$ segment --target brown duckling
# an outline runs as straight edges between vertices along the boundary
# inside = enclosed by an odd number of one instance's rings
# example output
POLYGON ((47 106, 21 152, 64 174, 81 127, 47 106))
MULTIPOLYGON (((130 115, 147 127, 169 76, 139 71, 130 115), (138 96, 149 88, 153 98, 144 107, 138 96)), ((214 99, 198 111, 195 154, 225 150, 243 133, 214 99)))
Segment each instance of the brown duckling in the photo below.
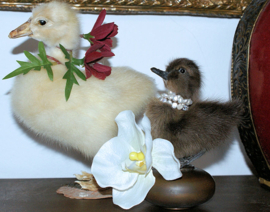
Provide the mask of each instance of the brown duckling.
POLYGON ((160 99, 155 98, 147 106, 146 114, 151 122, 153 139, 158 138, 162 138, 171 141, 175 149, 175 153, 178 158, 185 158, 190 159, 193 155, 200 156, 206 151, 212 149, 220 144, 228 138, 233 128, 241 122, 242 104, 240 100, 235 100, 224 103, 216 101, 198 101, 198 95, 201 84, 201 75, 198 66, 191 60, 184 58, 180 58, 170 62, 165 71, 162 71, 156 68, 151 68, 152 71, 163 78, 165 85, 169 92, 168 94, 162 94, 160 99))

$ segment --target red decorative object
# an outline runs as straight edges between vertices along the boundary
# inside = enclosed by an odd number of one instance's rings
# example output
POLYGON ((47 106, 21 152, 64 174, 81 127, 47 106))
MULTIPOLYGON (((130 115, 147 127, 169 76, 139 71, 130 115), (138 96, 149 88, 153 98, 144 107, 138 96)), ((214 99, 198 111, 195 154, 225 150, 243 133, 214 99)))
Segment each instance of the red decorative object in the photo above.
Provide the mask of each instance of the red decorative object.
POLYGON ((270 0, 253 0, 245 10, 236 30, 233 43, 232 60, 232 74, 231 78, 232 86, 232 94, 233 98, 238 98, 242 100, 244 113, 243 121, 238 127, 241 139, 247 154, 256 169, 261 185, 270 188, 270 97, 270 30, 269 26, 270 18, 270 0))
POLYGON ((106 15, 106 10, 102 10, 98 17, 96 22, 93 27, 93 28, 89 34, 87 34, 88 38, 91 43, 91 46, 86 53, 85 56, 84 65, 85 63, 86 78, 88 78, 92 76, 93 75, 98 78, 103 80, 108 76, 111 74, 111 67, 96 63, 100 60, 105 57, 110 57, 115 55, 111 52, 112 43, 112 39, 111 38, 115 36, 118 32, 118 26, 113 23, 104 24, 102 25, 106 15))
POLYGON ((249 87, 251 108, 253 120, 256 131, 261 148, 265 158, 270 165, 270 29, 269 25, 270 21, 270 5, 269 1, 262 11, 253 30, 253 33, 251 38, 250 47, 249 72, 249 87))
POLYGON ((95 44, 89 48, 86 53, 85 56, 84 65, 85 63, 86 78, 88 78, 92 76, 93 75, 97 78, 104 80, 105 78, 111 74, 111 67, 107 66, 97 63, 100 60, 105 57, 110 57, 115 55, 110 51, 98 52, 96 51, 101 48, 102 48, 103 44, 95 44))
POLYGON ((90 35, 94 36, 94 38, 90 38, 90 39, 94 44, 97 43, 101 43, 106 45, 102 47, 101 51, 110 51, 110 47, 112 47, 112 40, 111 38, 118 34, 118 26, 113 23, 104 24, 102 25, 106 15, 106 10, 102 10, 93 28, 90 33, 90 35))

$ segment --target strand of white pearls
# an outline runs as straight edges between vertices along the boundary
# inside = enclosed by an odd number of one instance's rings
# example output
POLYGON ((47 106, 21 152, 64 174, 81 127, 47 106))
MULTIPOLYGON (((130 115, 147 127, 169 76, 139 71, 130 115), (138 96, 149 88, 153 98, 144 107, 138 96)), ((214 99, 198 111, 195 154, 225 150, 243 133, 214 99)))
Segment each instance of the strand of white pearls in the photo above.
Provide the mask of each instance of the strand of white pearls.
POLYGON ((174 92, 170 91, 169 90, 168 94, 164 93, 162 94, 160 98, 159 98, 161 102, 167 103, 171 105, 173 109, 183 110, 186 111, 188 110, 190 105, 193 103, 191 99, 185 99, 180 95, 176 95, 174 92))

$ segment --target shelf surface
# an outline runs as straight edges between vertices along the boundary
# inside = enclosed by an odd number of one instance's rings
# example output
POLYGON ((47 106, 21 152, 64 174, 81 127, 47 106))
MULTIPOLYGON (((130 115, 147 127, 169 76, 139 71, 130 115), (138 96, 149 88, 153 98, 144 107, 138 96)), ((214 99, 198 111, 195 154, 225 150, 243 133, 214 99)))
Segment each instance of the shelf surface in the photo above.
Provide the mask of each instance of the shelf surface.
MULTIPOLYGON (((56 190, 63 185, 69 184, 75 181, 75 179, 67 178, 62 179, 0 179, 0 212, 7 212, 68 212, 89 212, 106 211, 110 212, 117 211, 125 211, 112 203, 112 199, 90 200, 82 200, 70 199, 56 193, 56 190)), ((252 212, 256 211, 265 212, 270 212, 270 191, 261 187, 256 176, 217 176, 214 177, 216 184, 216 191, 212 199, 203 204, 193 208, 185 210, 187 212, 252 212)), ((168 211, 144 201, 143 203, 129 210, 140 212, 147 211, 151 212, 168 211)))

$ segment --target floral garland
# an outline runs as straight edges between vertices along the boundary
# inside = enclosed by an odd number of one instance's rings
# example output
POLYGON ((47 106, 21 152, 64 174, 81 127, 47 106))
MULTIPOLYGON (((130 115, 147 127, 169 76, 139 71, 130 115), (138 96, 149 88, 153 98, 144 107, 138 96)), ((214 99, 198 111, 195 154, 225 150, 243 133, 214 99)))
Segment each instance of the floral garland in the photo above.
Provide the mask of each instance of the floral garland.
MULTIPOLYGON (((105 18, 106 14, 106 10, 102 10, 97 19, 94 25, 92 30, 87 34, 80 35, 81 37, 89 41, 91 46, 85 53, 85 57, 81 59, 73 58, 72 51, 65 49, 66 48, 59 43, 59 47, 64 54, 66 59, 69 60, 63 64, 67 67, 67 71, 63 77, 63 79, 66 79, 65 94, 66 101, 69 99, 73 85, 74 84, 80 85, 79 84, 74 75, 75 74, 80 78, 85 81, 93 75, 95 77, 99 79, 103 80, 111 74, 111 67, 97 63, 99 61, 105 57, 111 57, 115 55, 111 51, 112 43, 112 39, 118 32, 118 27, 115 23, 102 24, 105 18), (85 74, 80 70, 75 66, 85 67, 85 74)), ((53 72, 51 66, 58 64, 62 64, 57 59, 47 55, 43 43, 39 42, 38 46, 39 54, 38 53, 39 59, 27 51, 24 51, 25 56, 31 61, 29 62, 17 61, 21 67, 20 67, 7 75, 2 79, 8 79, 16 76, 22 74, 26 74, 32 70, 40 71, 42 67, 46 69, 49 79, 53 82, 53 72), (55 62, 50 62, 48 59, 49 59, 55 62)))

